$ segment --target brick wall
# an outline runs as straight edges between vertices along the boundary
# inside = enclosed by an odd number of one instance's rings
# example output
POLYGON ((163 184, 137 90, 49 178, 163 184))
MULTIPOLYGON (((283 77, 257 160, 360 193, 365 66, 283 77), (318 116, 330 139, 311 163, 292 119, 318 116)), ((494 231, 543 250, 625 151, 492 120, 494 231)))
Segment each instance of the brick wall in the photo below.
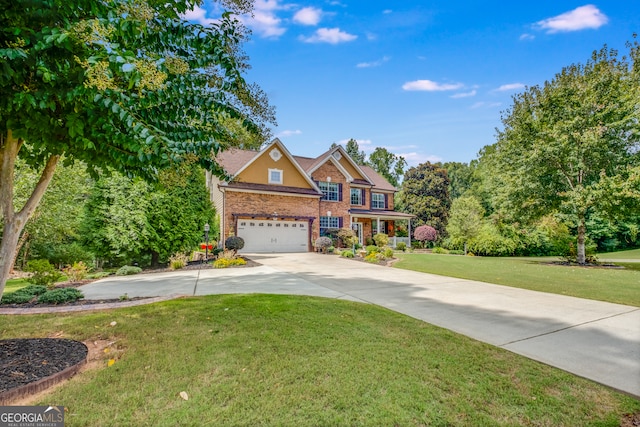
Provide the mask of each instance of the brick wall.
POLYGON ((316 238, 319 232, 318 207, 318 198, 267 194, 258 194, 230 191, 226 191, 224 219, 225 228, 224 233, 225 238, 231 235, 235 234, 233 213, 245 213, 268 214, 268 219, 275 211, 279 215, 314 217, 315 218, 312 225, 312 239, 316 238))
POLYGON ((349 227, 350 223, 348 210, 351 208, 350 201, 350 186, 342 172, 331 162, 326 162, 312 174, 312 179, 315 181, 327 181, 327 178, 331 178, 331 182, 334 183, 342 184, 342 202, 320 200, 319 205, 319 211, 318 216, 328 216, 326 212, 330 211, 332 217, 343 217, 343 227, 349 227))

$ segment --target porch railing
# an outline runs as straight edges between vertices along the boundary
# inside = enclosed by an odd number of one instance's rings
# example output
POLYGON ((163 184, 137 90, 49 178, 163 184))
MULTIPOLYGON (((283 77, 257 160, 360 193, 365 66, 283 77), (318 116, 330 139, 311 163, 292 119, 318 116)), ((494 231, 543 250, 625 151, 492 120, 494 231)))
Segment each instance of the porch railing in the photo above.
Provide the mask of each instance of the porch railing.
POLYGON ((409 249, 411 246, 411 241, 409 237, 400 237, 394 236, 389 238, 389 242, 392 247, 396 248, 398 243, 403 242, 404 242, 409 249))

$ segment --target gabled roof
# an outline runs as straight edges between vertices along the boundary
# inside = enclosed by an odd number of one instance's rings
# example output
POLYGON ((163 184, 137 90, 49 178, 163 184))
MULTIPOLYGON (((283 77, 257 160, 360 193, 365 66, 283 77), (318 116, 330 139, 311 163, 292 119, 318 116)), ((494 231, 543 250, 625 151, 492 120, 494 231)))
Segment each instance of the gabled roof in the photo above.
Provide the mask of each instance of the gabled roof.
POLYGON ((317 157, 313 163, 306 171, 310 175, 322 165, 328 161, 330 161, 336 165, 341 172, 347 177, 348 181, 352 182, 355 180, 334 157, 334 152, 340 152, 341 156, 347 160, 364 179, 372 185, 375 185, 359 165, 355 163, 342 146, 338 145, 334 147, 317 157))
POLYGON ((391 184, 382 176, 375 171, 375 170, 368 166, 361 166, 362 170, 365 171, 370 180, 374 186, 375 189, 386 191, 399 191, 391 184))
POLYGON ((219 153, 216 158, 217 161, 230 176, 236 176, 238 172, 254 159, 259 152, 255 151, 238 149, 239 148, 232 148, 219 153))
POLYGON ((272 142, 259 151, 242 150, 234 148, 221 153, 216 157, 219 163, 231 177, 232 179, 238 176, 241 172, 249 167, 255 160, 259 158, 274 146, 277 146, 284 155, 290 161, 300 174, 316 192, 321 193, 320 189, 317 186, 295 158, 291 154, 281 141, 276 137, 272 142))
POLYGON ((269 144, 259 151, 245 150, 234 148, 229 149, 218 154, 216 159, 226 172, 233 178, 237 176, 258 158, 275 145, 277 146, 315 190, 320 191, 311 178, 311 174, 326 162, 330 161, 339 168, 348 180, 354 184, 367 186, 371 185, 375 189, 383 191, 394 192, 398 190, 392 185, 382 176, 369 166, 364 166, 356 164, 341 146, 337 146, 330 149, 315 158, 299 156, 293 156, 277 137, 269 144), (364 180, 358 179, 354 179, 334 157, 335 151, 339 151, 342 156, 361 174, 364 180))

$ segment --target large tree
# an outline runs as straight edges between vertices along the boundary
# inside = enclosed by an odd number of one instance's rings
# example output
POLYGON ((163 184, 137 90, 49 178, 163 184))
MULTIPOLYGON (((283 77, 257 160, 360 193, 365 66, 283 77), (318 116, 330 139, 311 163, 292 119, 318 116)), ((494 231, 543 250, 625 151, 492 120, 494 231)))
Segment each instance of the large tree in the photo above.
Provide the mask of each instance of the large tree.
MULTIPOLYGON (((0 0, 0 211, 2 215, 3 231, 0 247, 0 297, 3 291, 21 231, 41 200, 62 154, 67 162, 82 160, 93 170, 108 166, 125 173, 153 178, 159 170, 180 162, 187 155, 193 155, 201 166, 217 174, 223 174, 212 156, 234 141, 234 134, 223 125, 229 120, 260 133, 261 125, 273 120, 273 113, 261 91, 245 82, 241 74, 248 66, 239 46, 247 35, 238 20, 226 12, 214 23, 206 27, 185 21, 181 16, 201 2, 197 0, 102 0, 0 0), (13 188, 15 163, 18 156, 42 172, 29 199, 21 206, 14 206, 13 188)), ((222 0, 223 5, 245 13, 252 3, 244 0, 222 0)))
POLYGON ((444 236, 451 203, 449 192, 449 179, 446 170, 439 164, 434 164, 427 162, 407 170, 404 176, 401 189, 397 198, 397 210, 416 215, 415 225, 429 225, 435 228, 439 235, 444 236))
POLYGON ((211 205, 203 171, 197 166, 185 162, 176 169, 162 171, 158 182, 151 184, 139 178, 132 179, 115 173, 98 181, 86 204, 85 220, 82 227, 85 243, 96 255, 100 263, 105 261, 118 266, 135 261, 142 265, 156 266, 160 263, 166 263, 170 256, 179 252, 190 252, 202 239, 203 224, 214 221, 215 212, 211 205))
POLYGON ((393 185, 397 188, 400 184, 400 181, 404 173, 404 171, 407 165, 406 161, 403 156, 396 155, 390 152, 385 148, 377 147, 369 156, 367 163, 370 166, 377 172, 388 180, 393 185))
POLYGON ((577 261, 585 264, 585 241, 588 233, 587 220, 592 213, 607 214, 605 201, 612 196, 602 189, 611 180, 624 181, 629 178, 630 166, 638 163, 639 138, 638 133, 639 80, 631 73, 632 64, 606 47, 594 53, 586 64, 570 65, 542 86, 535 86, 514 97, 512 107, 502 116, 503 130, 498 132, 498 141, 493 154, 494 174, 499 177, 503 209, 518 217, 534 219, 553 212, 558 212, 570 219, 577 229, 577 261))
POLYGON ((454 243, 459 243, 463 244, 465 256, 467 253, 468 242, 477 236, 481 229, 483 222, 484 211, 478 199, 473 196, 464 196, 456 199, 452 203, 450 215, 446 229, 451 239, 454 243))
POLYGON ((352 138, 348 140, 345 146, 345 150, 354 161, 359 165, 366 165, 366 153, 363 151, 361 151, 357 142, 355 139, 352 138))

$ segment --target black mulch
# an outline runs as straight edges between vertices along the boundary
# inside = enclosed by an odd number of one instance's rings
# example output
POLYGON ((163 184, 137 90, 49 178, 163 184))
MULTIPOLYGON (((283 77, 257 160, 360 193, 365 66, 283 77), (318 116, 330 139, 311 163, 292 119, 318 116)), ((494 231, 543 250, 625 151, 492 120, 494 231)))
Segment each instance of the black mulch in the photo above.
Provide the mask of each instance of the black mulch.
POLYGON ((53 338, 37 338, 33 339, 12 339, 0 340, 0 393, 37 381, 55 374, 86 360, 88 352, 87 347, 82 343, 74 340, 53 338))

